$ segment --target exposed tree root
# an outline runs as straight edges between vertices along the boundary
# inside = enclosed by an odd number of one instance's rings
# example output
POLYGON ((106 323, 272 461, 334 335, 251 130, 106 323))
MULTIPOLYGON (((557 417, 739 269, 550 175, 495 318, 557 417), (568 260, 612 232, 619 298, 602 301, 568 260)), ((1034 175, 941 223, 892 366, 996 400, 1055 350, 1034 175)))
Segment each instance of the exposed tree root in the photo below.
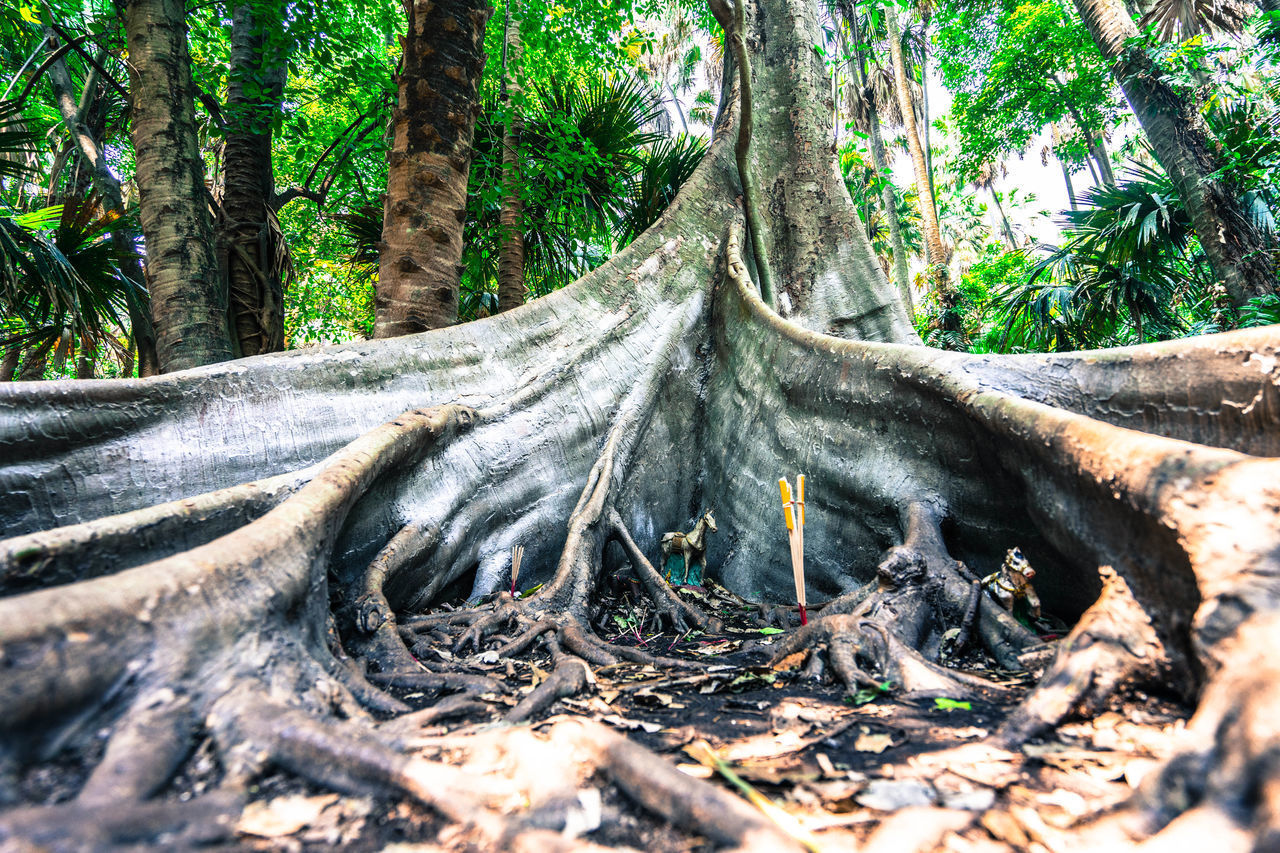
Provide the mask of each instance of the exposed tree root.
POLYGON ((201 545, 256 520, 296 491, 316 473, 312 468, 75 525, 0 540, 0 593, 10 594, 38 587, 59 585, 111 574, 201 545))
MULTIPOLYGON (((1008 692, 947 666, 987 658, 1012 671, 1046 654, 1038 639, 992 602, 960 559, 989 570, 1017 536, 1040 548, 1064 614, 1084 612, 1096 590, 1096 566, 1116 567, 1041 685, 998 735, 1010 744, 1105 704, 1111 694, 1172 673, 1178 688, 1205 689, 1187 753, 1150 775, 1128 811, 1127 837, 1174 846, 1198 833, 1276 847, 1280 813, 1277 554, 1278 464, 1244 456, 1277 451, 1280 371, 1274 330, 1113 351, 1000 359, 924 350, 893 303, 829 157, 829 113, 804 86, 828 86, 809 4, 763 0, 734 8, 734 43, 766 51, 754 66, 758 147, 770 154, 739 166, 777 227, 754 228, 803 327, 767 309, 748 280, 729 147, 719 140, 662 222, 585 281, 496 320, 411 338, 257 359, 156 380, 0 390, 0 518, 21 532, 152 503, 158 506, 0 544, 0 588, 32 591, 0 600, 0 772, 5 782, 61 756, 75 756, 75 802, 0 814, 0 843, 19 838, 68 849, 226 839, 225 817, 272 767, 335 790, 414 799, 456 824, 462 848, 573 849, 606 807, 585 794, 607 780, 644 808, 718 844, 777 851, 795 842, 739 799, 596 724, 540 721, 558 702, 589 690, 600 669, 628 661, 665 669, 698 665, 604 639, 605 547, 617 542, 659 620, 678 631, 717 631, 717 620, 672 592, 643 554, 664 524, 712 499, 726 530, 709 565, 742 594, 781 601, 788 586, 772 484, 780 473, 805 471, 811 484, 810 591, 835 598, 811 624, 781 639, 779 659, 809 652, 808 674, 827 669, 850 691, 891 681, 904 695, 1007 700, 1008 692), (529 544, 528 578, 548 581, 536 594, 516 600, 499 581, 510 546, 529 544), (206 792, 187 804, 168 801, 191 752, 213 755, 206 792), (532 723, 437 738, 423 727, 499 712, 532 723), (541 682, 517 698, 496 676, 502 666, 513 681, 519 656, 541 682), (468 606, 438 605, 439 598, 475 570, 468 606), (472 404, 418 410, 426 394, 472 404), (854 331, 862 342, 825 337, 820 331, 854 331), (210 493, 173 503, 187 489, 210 493)), ((927 822, 890 821, 872 843, 901 848, 936 843, 957 815, 927 822)), ((1008 843, 1058 849, 1039 828, 1008 843)), ((700 671, 687 677, 714 691, 733 683, 700 671)), ((741 672, 763 683, 789 685, 774 672, 741 672)), ((727 139, 732 105, 716 128, 727 139)), ((610 704, 596 695, 569 708, 610 704)))
POLYGON ((1083 616, 1059 646, 1056 659, 1032 692, 1003 724, 995 739, 1002 746, 1015 747, 1055 726, 1073 714, 1091 716, 1099 713, 1118 691, 1152 687, 1164 683, 1168 658, 1147 614, 1134 598, 1127 583, 1111 567, 1102 567, 1103 591, 1099 599, 1083 616))
MULTIPOLYGON (((775 663, 810 648, 824 654, 835 677, 851 692, 890 683, 908 696, 999 699, 1008 693, 992 682, 945 668, 938 662, 945 652, 958 653, 962 634, 977 633, 985 650, 1001 665, 1009 669, 1022 669, 1018 656, 1040 642, 986 595, 975 596, 975 578, 945 551, 937 512, 927 502, 909 502, 904 511, 904 545, 892 547, 877 568, 877 579, 830 602, 813 622, 786 638, 775 655, 775 663), (950 630, 958 637, 945 648, 950 630)), ((811 674, 821 673, 823 664, 810 662, 811 674)))

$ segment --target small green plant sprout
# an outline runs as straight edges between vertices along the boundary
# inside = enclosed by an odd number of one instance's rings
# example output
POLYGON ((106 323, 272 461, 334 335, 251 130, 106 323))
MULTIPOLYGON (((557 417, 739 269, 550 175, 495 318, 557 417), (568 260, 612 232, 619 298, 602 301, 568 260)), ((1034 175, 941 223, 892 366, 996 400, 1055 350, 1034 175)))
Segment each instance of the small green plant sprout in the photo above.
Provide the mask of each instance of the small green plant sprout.
POLYGON ((793 500, 791 485, 785 477, 779 479, 779 484, 784 513, 784 518, 787 526, 797 602, 802 625, 807 625, 807 614, 804 575, 804 544, 803 533, 805 522, 805 478, 802 474, 797 476, 797 489, 793 500))
POLYGON ((938 697, 934 699, 935 705, 935 710, 943 711, 964 710, 972 710, 971 702, 963 700, 957 700, 945 697, 938 697))
POLYGON ((845 699, 846 703, 858 706, 867 704, 888 693, 893 689, 894 685, 893 681, 886 681, 872 687, 861 689, 845 699))
POLYGON ((516 597, 516 585, 524 551, 523 545, 517 545, 512 548, 511 569, 511 580, 510 593, 512 597, 516 597))

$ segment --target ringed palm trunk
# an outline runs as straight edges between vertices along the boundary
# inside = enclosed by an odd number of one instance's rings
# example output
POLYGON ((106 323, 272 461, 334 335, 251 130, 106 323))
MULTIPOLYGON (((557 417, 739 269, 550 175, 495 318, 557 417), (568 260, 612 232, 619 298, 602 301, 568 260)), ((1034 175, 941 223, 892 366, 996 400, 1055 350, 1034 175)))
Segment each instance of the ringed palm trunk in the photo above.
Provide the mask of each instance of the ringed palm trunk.
POLYGON ((223 211, 226 218, 219 239, 222 267, 226 271, 232 341, 237 354, 245 357, 284 349, 283 285, 276 257, 281 244, 269 216, 269 204, 274 190, 271 123, 274 113, 279 109, 285 80, 285 66, 266 37, 265 27, 278 27, 279 16, 269 7, 259 6, 260 15, 254 16, 255 6, 244 2, 234 10, 231 40, 231 70, 226 109, 232 126, 225 143, 223 211))
POLYGON ((128 0, 124 7, 132 97, 132 134, 136 155, 136 179, 139 187, 141 224, 146 246, 146 274, 151 298, 160 368, 164 373, 225 360, 232 357, 227 327, 227 296, 217 271, 212 225, 197 142, 185 5, 177 0, 128 0))
POLYGON ((402 40, 403 60, 398 82, 398 102, 393 119, 393 146, 390 157, 375 311, 375 338, 393 337, 451 325, 457 318, 467 187, 471 163, 473 131, 479 108, 478 87, 485 60, 483 46, 485 26, 493 10, 482 0, 406 0, 407 32, 402 40))
POLYGON ((1111 62, 1113 73, 1147 135, 1155 155, 1186 206, 1204 250, 1233 303, 1238 306, 1251 298, 1276 292, 1276 268, 1272 253, 1274 248, 1243 209, 1238 196, 1216 173, 1223 165, 1210 143, 1203 124, 1195 109, 1159 78, 1151 61, 1139 50, 1127 49, 1126 42, 1139 34, 1121 0, 1075 0, 1076 8, 1103 55, 1111 62))
POLYGON ((49 66, 48 73, 59 112, 76 144, 106 210, 118 215, 110 234, 121 273, 137 286, 127 300, 130 324, 138 351, 138 371, 140 377, 152 376, 160 372, 151 313, 150 296, 145 288, 146 278, 137 254, 138 234, 126 216, 120 182, 107 164, 102 152, 101 129, 89 126, 75 96, 70 77, 63 58, 49 66))
POLYGON ((943 328, 948 331, 960 331, 961 326, 956 307, 958 297, 949 282, 939 222, 928 165, 920 139, 913 99, 900 40, 902 34, 894 7, 886 6, 889 45, 899 103, 903 117, 908 145, 914 166, 925 242, 929 265, 929 280, 941 307, 943 328))
POLYGON ((503 99, 508 112, 504 130, 502 154, 503 158, 502 178, 503 194, 500 222, 501 244, 498 263, 498 311, 503 312, 522 305, 526 297, 524 260, 523 213, 521 196, 522 180, 519 157, 521 122, 510 94, 520 92, 517 76, 522 49, 519 13, 510 9, 505 34, 506 66, 504 70, 504 86, 503 99))

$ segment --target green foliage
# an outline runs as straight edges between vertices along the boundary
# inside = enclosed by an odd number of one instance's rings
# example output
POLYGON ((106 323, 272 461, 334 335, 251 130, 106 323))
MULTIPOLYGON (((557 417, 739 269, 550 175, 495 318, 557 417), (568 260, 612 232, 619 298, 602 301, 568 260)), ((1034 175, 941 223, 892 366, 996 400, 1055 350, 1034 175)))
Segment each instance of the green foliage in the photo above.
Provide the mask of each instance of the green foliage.
MULTIPOLYGON (((525 101, 519 152, 526 258, 526 285, 533 296, 545 295, 597 266, 651 224, 661 214, 705 153, 705 141, 684 136, 671 139, 651 130, 662 108, 656 94, 636 76, 615 76, 576 81, 556 79, 536 88, 525 101)), ((489 313, 496 307, 497 260, 502 234, 499 217, 502 198, 502 137, 507 106, 489 102, 477 123, 464 244, 464 272, 460 318, 469 319, 489 313)))
POLYGON ((1197 312, 1215 293, 1211 274, 1194 236, 1189 218, 1167 177, 1150 167, 1138 163, 1116 187, 1097 187, 1084 194, 1082 209, 1063 214, 1069 239, 1062 247, 1051 247, 1023 282, 1005 288, 997 296, 994 307, 1005 316, 998 349, 1061 350, 1139 342, 1170 337, 1186 331, 1197 312))
POLYGON ((1057 155, 1080 164, 1088 154, 1084 130, 1096 137, 1115 120, 1119 104, 1112 92, 1108 69, 1090 36, 1068 4, 1052 0, 986 0, 982 2, 947 2, 939 9, 939 58, 943 82, 956 93, 952 107, 960 154, 954 168, 962 179, 970 182, 983 166, 1026 151, 1043 130, 1055 124, 1068 130, 1058 146, 1057 155))

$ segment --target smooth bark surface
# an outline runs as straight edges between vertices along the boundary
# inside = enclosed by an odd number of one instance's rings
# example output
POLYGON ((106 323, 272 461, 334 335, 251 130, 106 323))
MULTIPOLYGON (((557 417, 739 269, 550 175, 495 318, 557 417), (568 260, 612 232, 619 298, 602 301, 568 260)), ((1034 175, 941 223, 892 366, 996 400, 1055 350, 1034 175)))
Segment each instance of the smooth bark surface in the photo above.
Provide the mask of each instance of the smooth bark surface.
POLYGON ((175 0, 130 0, 124 5, 132 96, 132 137, 136 154, 136 178, 139 188, 141 226, 146 245, 146 274, 150 292, 160 370, 168 372, 230 359, 231 353, 227 322, 227 295, 217 271, 212 224, 205 187, 203 165, 198 153, 185 5, 175 0))
POLYGON ((485 62, 484 31, 493 9, 481 0, 406 0, 407 30, 402 40, 403 61, 398 77, 398 100, 393 119, 393 132, 375 308, 375 338, 393 337, 451 325, 457 318, 467 186, 471 163, 473 131, 480 109, 478 86, 485 62))

